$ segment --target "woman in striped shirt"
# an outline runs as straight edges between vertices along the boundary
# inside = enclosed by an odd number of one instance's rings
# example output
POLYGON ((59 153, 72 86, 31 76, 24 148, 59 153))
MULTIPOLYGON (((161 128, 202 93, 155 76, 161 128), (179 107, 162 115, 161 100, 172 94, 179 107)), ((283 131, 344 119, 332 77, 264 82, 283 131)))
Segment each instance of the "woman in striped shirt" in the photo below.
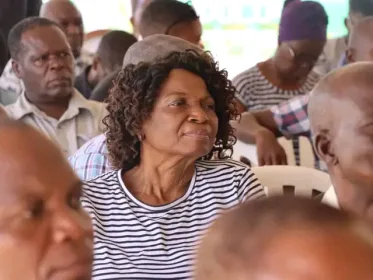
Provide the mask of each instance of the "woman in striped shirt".
POLYGON ((168 56, 151 63, 130 64, 122 70, 116 80, 108 101, 109 114, 104 121, 107 127, 106 137, 110 158, 117 170, 102 175, 86 183, 84 190, 83 204, 92 217, 95 231, 95 256, 92 279, 191 279, 195 252, 201 236, 222 211, 229 209, 245 201, 264 197, 263 189, 250 169, 245 165, 228 159, 226 155, 231 151, 235 138, 229 121, 239 116, 232 102, 235 90, 228 79, 226 71, 220 70, 209 54, 197 50, 173 51, 168 56), (213 154, 219 160, 212 160, 213 154))

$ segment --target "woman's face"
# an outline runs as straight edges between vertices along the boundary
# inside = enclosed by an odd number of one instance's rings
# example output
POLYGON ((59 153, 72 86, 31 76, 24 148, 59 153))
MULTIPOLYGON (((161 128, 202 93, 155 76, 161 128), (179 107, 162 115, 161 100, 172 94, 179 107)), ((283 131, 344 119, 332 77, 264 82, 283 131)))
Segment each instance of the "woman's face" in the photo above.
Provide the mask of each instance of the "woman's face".
POLYGON ((181 156, 197 159, 207 154, 212 150, 218 130, 218 119, 215 110, 215 103, 209 92, 203 79, 196 75, 186 70, 180 69, 175 69, 170 72, 169 76, 160 88, 159 95, 150 118, 144 123, 142 132, 144 135, 144 139, 142 149, 150 148, 156 150, 161 154, 181 156))
POLYGON ((90 218, 83 210, 80 204, 80 199, 82 188, 81 183, 67 163, 60 158, 40 156, 36 162, 34 156, 25 155, 20 159, 13 159, 9 155, 9 162, 5 167, 3 163, 0 173, 1 182, 0 193, 0 279, 15 280, 91 280, 93 239, 92 228, 90 218))

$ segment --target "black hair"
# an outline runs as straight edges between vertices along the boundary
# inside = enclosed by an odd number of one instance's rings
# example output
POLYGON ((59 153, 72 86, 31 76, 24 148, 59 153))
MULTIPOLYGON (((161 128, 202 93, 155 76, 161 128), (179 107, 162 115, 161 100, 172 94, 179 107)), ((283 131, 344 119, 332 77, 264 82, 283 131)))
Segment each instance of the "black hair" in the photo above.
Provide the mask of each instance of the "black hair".
POLYGON ((176 0, 157 0, 151 2, 144 10, 140 22, 140 34, 144 37, 156 34, 167 34, 170 29, 177 24, 183 22, 188 22, 200 19, 194 8, 190 4, 181 2, 176 0))
POLYGON ((283 3, 283 8, 284 8, 290 4, 291 3, 295 2, 296 1, 300 1, 298 0, 285 0, 284 5, 283 3))
POLYGON ((364 16, 373 16, 373 0, 349 0, 349 12, 355 13, 359 13, 364 16))
POLYGON ((153 111, 154 105, 158 97, 159 90, 171 71, 175 69, 184 69, 197 75, 205 81, 208 90, 215 102, 215 112, 218 118, 218 131, 212 151, 202 158, 207 160, 212 158, 213 153, 220 159, 228 158, 232 152, 232 147, 236 140, 230 121, 238 118, 239 115, 233 101, 236 90, 228 78, 226 70, 219 70, 217 63, 213 61, 210 55, 206 54, 201 55, 194 50, 187 50, 182 52, 172 52, 166 57, 151 63, 140 62, 136 65, 130 64, 120 71, 110 92, 107 102, 108 115, 103 121, 106 127, 106 140, 111 162, 118 169, 129 170, 140 163, 140 144, 137 134, 142 128, 144 121, 148 120, 153 111))
POLYGON ((8 46, 11 56, 11 58, 17 60, 19 57, 22 51, 25 46, 22 43, 22 35, 26 32, 39 27, 45 27, 54 26, 63 31, 58 24, 45 18, 37 17, 31 17, 24 19, 16 24, 10 31, 8 37, 8 46))
POLYGON ((103 36, 99 45, 97 52, 97 56, 99 57, 104 68, 111 72, 121 68, 122 67, 123 59, 129 47, 133 44, 137 42, 137 39, 131 34, 124 31, 115 30, 109 32, 103 36))

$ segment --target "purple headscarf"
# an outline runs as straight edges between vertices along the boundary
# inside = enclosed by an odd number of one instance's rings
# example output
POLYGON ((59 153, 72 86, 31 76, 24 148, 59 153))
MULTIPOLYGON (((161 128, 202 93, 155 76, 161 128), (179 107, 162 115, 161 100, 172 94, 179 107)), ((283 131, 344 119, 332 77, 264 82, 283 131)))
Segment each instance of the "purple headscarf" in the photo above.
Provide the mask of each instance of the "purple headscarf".
POLYGON ((325 41, 327 37, 327 33, 328 17, 323 7, 320 3, 313 1, 287 0, 284 6, 280 22, 279 35, 278 39, 279 43, 284 41, 305 40, 316 40, 325 41))

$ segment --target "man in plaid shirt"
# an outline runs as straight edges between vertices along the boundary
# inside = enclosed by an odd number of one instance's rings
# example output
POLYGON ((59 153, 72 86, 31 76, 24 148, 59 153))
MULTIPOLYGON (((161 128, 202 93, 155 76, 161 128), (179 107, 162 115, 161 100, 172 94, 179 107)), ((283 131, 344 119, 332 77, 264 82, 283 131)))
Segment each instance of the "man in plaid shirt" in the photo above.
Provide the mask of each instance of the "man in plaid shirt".
MULTIPOLYGON (((286 155, 284 150, 277 141, 277 137, 283 136, 289 138, 304 136, 311 140, 311 129, 307 111, 310 94, 293 98, 269 109, 260 111, 243 114, 240 123, 236 126, 237 130, 237 135, 239 139, 245 142, 256 143, 257 147, 259 165, 270 165, 287 164, 286 155)), ((326 167, 324 163, 320 161, 315 154, 315 167, 326 172, 326 167)))

